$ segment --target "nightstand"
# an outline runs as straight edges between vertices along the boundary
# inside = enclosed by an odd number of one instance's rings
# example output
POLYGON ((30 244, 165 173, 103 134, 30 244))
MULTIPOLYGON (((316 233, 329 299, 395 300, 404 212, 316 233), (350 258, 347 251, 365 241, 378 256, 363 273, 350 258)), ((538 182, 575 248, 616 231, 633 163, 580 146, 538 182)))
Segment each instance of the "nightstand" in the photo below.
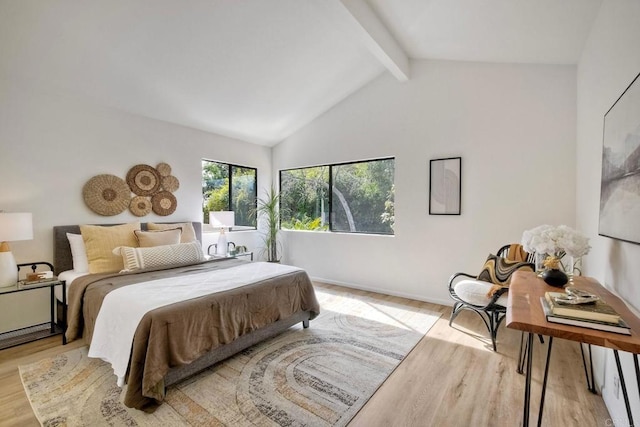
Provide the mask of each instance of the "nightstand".
MULTIPOLYGON (((62 344, 66 345, 65 329, 66 331, 66 312, 67 308, 66 293, 66 281, 55 278, 52 279, 28 284, 23 280, 12 286, 0 288, 0 298, 5 295, 23 292, 27 292, 38 289, 50 288, 50 321, 6 332, 0 333, 0 350, 40 339, 62 334, 62 344), (59 325, 55 323, 55 296, 54 289, 57 285, 62 287, 63 309, 63 313, 64 325, 59 325)), ((49 263, 43 262, 36 262, 34 263, 18 264, 18 270, 21 267, 29 267, 35 272, 38 265, 43 265, 48 266, 52 272, 54 267, 49 263)))

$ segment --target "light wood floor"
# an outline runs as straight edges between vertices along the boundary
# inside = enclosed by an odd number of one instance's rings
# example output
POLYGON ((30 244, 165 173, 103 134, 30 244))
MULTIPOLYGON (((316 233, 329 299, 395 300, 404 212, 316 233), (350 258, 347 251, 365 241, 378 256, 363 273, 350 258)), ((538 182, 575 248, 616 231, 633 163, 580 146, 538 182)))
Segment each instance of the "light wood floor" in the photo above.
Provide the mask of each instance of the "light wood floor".
MULTIPOLYGON (((493 353, 484 325, 476 315, 470 312, 462 312, 454 323, 454 328, 448 327, 449 307, 332 286, 317 283, 317 287, 330 292, 345 292, 426 307, 444 314, 440 319, 367 403, 351 422, 350 426, 515 426, 522 424, 522 412, 524 376, 516 373, 515 369, 519 346, 520 333, 501 326, 498 336, 498 353, 493 353)), ((554 426, 558 425, 601 426, 612 425, 602 398, 587 391, 578 344, 558 339, 553 344, 553 354, 542 425, 554 426)), ((0 351, 0 426, 39 426, 25 395, 17 367, 82 346, 82 342, 74 342, 62 347, 58 336, 0 351)), ((546 346, 536 340, 532 386, 531 424, 537 415, 546 346)))

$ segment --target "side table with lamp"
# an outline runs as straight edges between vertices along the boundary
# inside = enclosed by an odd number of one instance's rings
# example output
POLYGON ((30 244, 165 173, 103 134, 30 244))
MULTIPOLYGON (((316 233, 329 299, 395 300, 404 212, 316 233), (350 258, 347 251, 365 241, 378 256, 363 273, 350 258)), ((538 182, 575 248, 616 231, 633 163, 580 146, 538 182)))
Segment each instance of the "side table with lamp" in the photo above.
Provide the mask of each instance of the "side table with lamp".
POLYGON ((233 242, 228 240, 225 229, 232 229, 235 225, 235 211, 209 211, 209 223, 212 228, 219 230, 218 242, 208 246, 207 253, 209 256, 229 258, 230 257, 250 257, 251 261, 253 261, 253 252, 247 250, 246 246, 238 246, 233 242))
POLYGON ((7 241, 33 240, 32 213, 12 213, 0 212, 0 253, 0 297, 11 294, 46 288, 50 288, 50 321, 43 323, 0 333, 0 349, 6 348, 54 335, 63 334, 63 344, 66 344, 64 333, 65 325, 56 325, 54 314, 55 300, 54 289, 57 285, 62 287, 63 301, 63 318, 66 318, 66 283, 53 276, 53 266, 46 262, 37 262, 22 264, 17 264, 7 241), (25 280, 19 280, 19 271, 21 267, 30 267, 32 272, 28 273, 25 280), (36 272, 39 266, 44 266, 50 270, 43 272, 36 272))
POLYGON ((215 247, 216 249, 215 255, 223 257, 227 256, 228 250, 228 241, 225 233, 225 229, 231 229, 235 224, 235 215, 234 211, 209 211, 209 224, 215 229, 220 229, 219 234, 218 241, 215 247))

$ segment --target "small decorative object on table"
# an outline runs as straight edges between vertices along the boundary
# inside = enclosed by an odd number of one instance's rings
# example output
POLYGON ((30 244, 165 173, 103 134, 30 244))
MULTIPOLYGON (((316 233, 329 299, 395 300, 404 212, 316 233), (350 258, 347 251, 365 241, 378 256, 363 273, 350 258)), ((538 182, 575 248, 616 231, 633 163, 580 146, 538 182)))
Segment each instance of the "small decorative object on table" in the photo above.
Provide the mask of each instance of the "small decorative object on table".
POLYGON ((561 297, 556 297, 555 299, 558 303, 572 305, 586 304, 590 304, 594 303, 600 299, 597 295, 588 292, 574 287, 567 287, 565 290, 565 294, 561 297))
POLYGON ((42 271, 44 272, 32 273, 27 273, 26 278, 22 281, 20 281, 20 285, 23 287, 27 286, 36 285, 46 282, 58 281, 58 277, 54 276, 52 271, 42 271))
POLYGON ((553 286, 561 287, 568 282, 571 282, 575 271, 576 261, 589 252, 589 239, 581 233, 565 225, 556 226, 542 225, 524 232, 522 238, 522 245, 527 252, 536 254, 536 270, 545 282, 553 286))
POLYGON ((540 275, 540 276, 545 282, 551 286, 558 287, 563 287, 569 280, 567 274, 559 268, 561 263, 560 264, 560 259, 556 256, 548 256, 544 261, 545 268, 540 275))

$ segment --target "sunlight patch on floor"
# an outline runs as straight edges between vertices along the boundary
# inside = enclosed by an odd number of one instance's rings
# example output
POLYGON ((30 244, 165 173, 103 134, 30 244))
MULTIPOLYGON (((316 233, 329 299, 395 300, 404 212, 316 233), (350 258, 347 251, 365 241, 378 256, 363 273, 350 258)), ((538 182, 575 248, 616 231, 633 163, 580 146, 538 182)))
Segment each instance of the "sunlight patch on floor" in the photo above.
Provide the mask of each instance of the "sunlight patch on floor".
POLYGON ((320 288, 316 292, 322 310, 323 303, 326 304, 331 301, 332 311, 347 315, 374 321, 387 325, 413 331, 424 334, 429 329, 432 317, 439 317, 441 313, 425 309, 391 302, 363 296, 349 295, 338 295, 332 292, 324 292, 320 288))

